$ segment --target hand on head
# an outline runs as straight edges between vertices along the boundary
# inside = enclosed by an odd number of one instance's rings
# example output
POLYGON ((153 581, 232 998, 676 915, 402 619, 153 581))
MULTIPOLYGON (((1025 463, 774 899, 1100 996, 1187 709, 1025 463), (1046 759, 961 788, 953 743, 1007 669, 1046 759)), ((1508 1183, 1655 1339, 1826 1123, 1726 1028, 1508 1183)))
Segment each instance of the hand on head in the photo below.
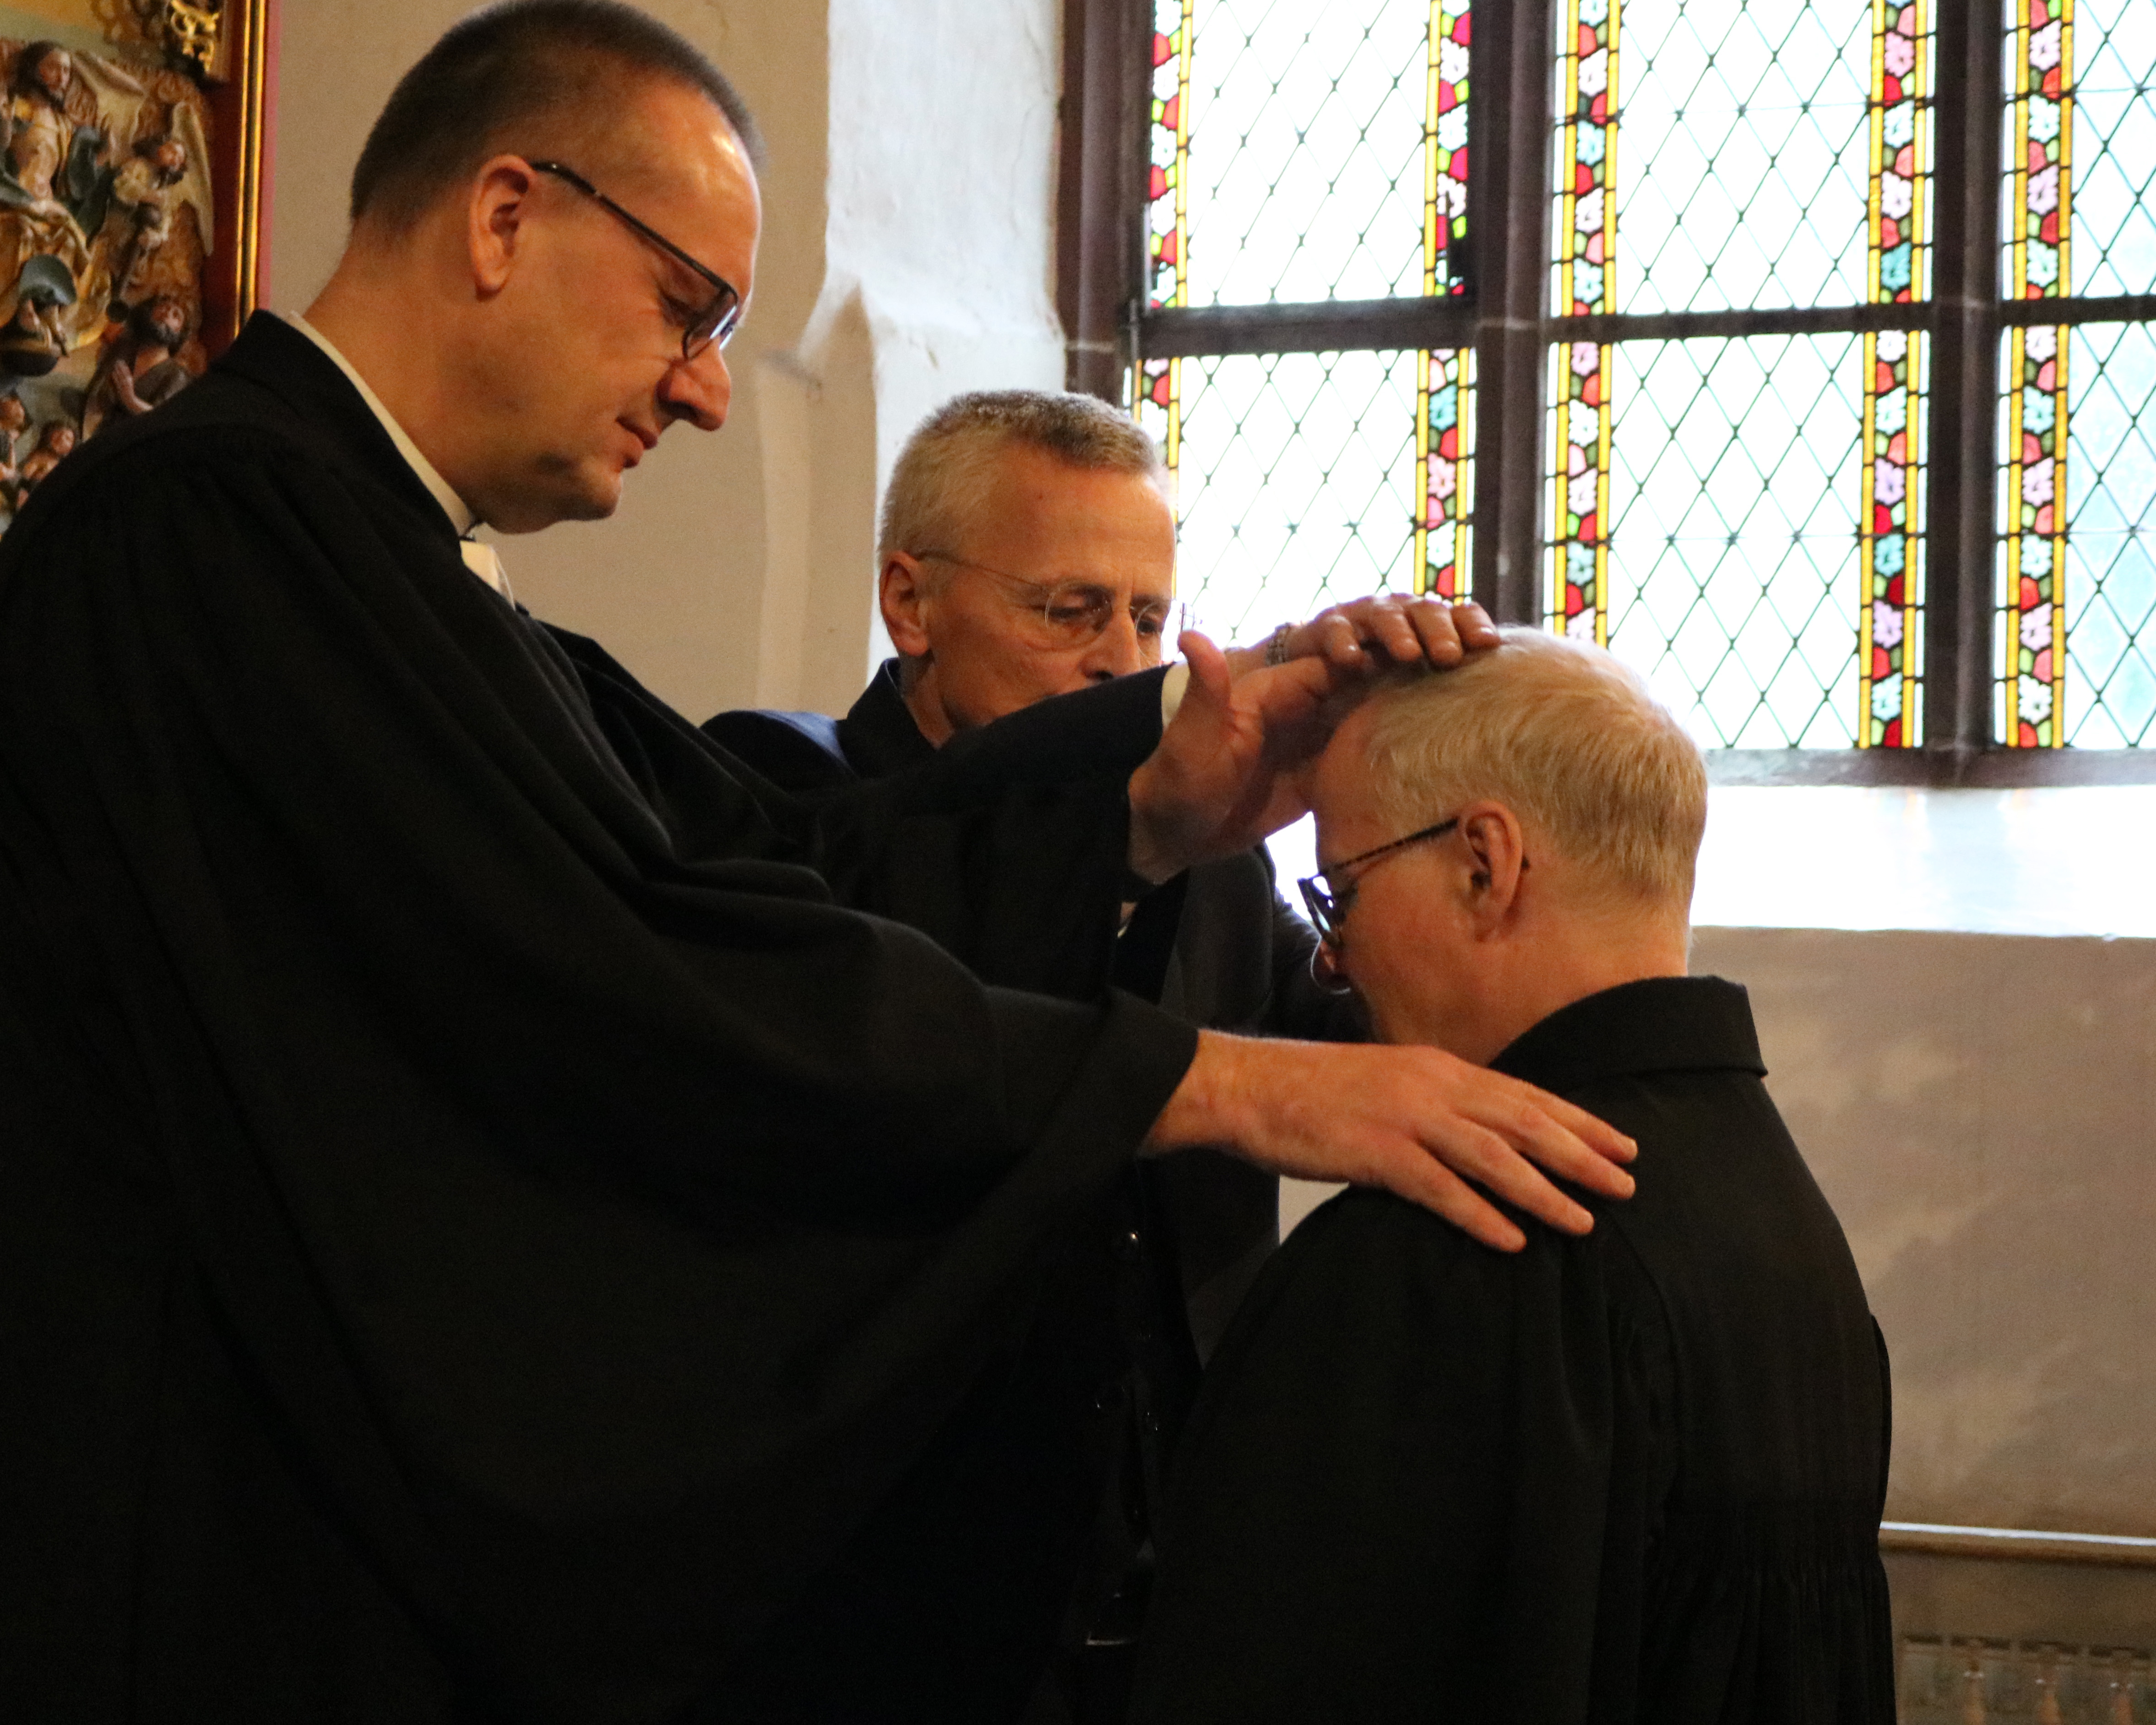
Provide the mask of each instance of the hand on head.
POLYGON ((1186 631, 1178 643, 1190 671, 1183 701, 1154 755, 1132 777, 1132 868, 1149 880, 1165 880, 1188 865, 1243 850, 1309 811, 1308 790, 1303 778, 1353 701, 1373 675, 1414 663, 1448 669, 1497 644, 1497 633, 1479 606, 1378 595, 1329 610, 1286 636, 1272 654, 1240 649, 1224 654, 1199 632, 1186 631))
POLYGON ((1482 607, 1471 601, 1454 604, 1431 596, 1377 593, 1330 606, 1301 624, 1284 625, 1260 646, 1230 649, 1229 659, 1237 675, 1291 659, 1320 657, 1344 670, 1368 671, 1419 662, 1445 669, 1459 665, 1469 655, 1496 646, 1500 636, 1482 607))
POLYGON ((1499 652, 1450 677, 1390 677, 1345 719, 1306 783, 1317 819, 1320 873, 1306 885, 1324 942, 1320 968, 1353 985, 1382 1040, 1430 1043, 1483 1062, 1560 1006, 1624 982, 1685 973, 1691 872, 1706 816, 1706 773, 1697 747, 1634 675, 1605 652, 1533 630, 1512 629, 1499 652))

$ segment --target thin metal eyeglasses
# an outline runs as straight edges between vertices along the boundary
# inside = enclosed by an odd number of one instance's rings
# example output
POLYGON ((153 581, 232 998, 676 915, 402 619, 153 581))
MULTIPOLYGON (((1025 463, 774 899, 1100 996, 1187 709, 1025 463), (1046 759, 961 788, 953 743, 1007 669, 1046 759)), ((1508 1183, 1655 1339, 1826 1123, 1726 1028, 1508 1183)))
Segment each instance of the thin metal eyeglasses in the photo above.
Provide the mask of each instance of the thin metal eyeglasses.
POLYGON ((710 303, 684 322, 681 348, 682 361, 690 362, 714 343, 723 348, 732 335, 742 313, 739 292, 723 278, 598 189, 572 168, 552 160, 532 160, 528 164, 534 171, 558 178, 598 203, 632 230, 695 273, 712 288, 714 295, 710 303))
POLYGON ((1457 815, 1345 860, 1296 882, 1314 927, 1324 944, 1337 950, 1341 943, 1341 928, 1353 903, 1360 882, 1359 875, 1336 889, 1331 886, 1331 877, 1413 845, 1442 836, 1459 826, 1461 817, 1457 815))
MULTIPOLYGON (((1070 580, 1047 585, 937 550, 911 553, 918 559, 943 562, 988 574, 1024 591, 1029 596, 1023 608, 1039 615, 1048 634, 1061 645, 1080 646, 1091 644, 1105 633, 1117 612, 1116 595, 1098 584, 1070 580)), ((1141 643, 1157 643, 1165 635, 1177 608, 1173 601, 1152 600, 1132 604, 1129 614, 1141 643)))

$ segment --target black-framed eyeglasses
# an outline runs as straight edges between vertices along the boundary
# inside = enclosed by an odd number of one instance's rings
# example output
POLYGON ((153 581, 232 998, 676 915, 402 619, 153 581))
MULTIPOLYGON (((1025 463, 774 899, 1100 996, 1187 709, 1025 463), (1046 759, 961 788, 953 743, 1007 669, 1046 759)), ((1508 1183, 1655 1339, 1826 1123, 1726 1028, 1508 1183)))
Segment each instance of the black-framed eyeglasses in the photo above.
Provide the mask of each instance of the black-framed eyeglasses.
POLYGON ((1337 949, 1340 944, 1342 926, 1353 903, 1362 877, 1358 875, 1335 888, 1332 878, 1413 845, 1443 836, 1458 826, 1461 817, 1457 815, 1337 863, 1296 882, 1314 927, 1325 945, 1337 949))
POLYGON ((712 300, 684 322, 681 359, 690 362, 713 344, 723 348, 736 329, 742 311, 739 293, 730 283, 598 189, 578 172, 560 162, 532 159, 528 164, 534 171, 558 178, 589 198, 644 239, 663 250, 706 282, 713 290, 712 300))
MULTIPOLYGON (((1004 582, 1021 593, 1020 608, 1039 616, 1045 636, 1058 646, 1084 646, 1101 638, 1116 615, 1119 601, 1115 592, 1100 584, 1075 580, 1045 584, 938 550, 911 553, 918 559, 942 562, 984 573, 1004 582)), ((1130 603, 1129 613, 1140 644, 1158 644, 1167 634, 1178 608, 1173 601, 1151 599, 1130 603)))

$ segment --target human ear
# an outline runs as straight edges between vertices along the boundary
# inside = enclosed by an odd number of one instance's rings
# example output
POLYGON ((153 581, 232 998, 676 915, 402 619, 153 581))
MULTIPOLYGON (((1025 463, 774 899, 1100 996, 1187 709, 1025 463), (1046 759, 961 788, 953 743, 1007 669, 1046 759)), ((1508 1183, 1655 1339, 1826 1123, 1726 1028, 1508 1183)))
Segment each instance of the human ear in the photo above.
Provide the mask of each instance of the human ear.
POLYGON ((894 552, 886 563, 880 576, 879 593, 880 606, 887 631, 896 649, 907 659, 925 660, 933 656, 927 614, 929 601, 927 574, 917 560, 906 552, 894 552))
POLYGON ((1469 804, 1460 814, 1461 841, 1470 857, 1468 911, 1478 934, 1487 935, 1505 926, 1517 907, 1526 865, 1523 829, 1513 811, 1499 803, 1484 801, 1469 804))
POLYGON ((526 237, 523 231, 536 179, 529 164, 519 157, 502 155, 485 162, 475 177, 467 208, 467 240, 475 286, 483 298, 499 293, 508 281, 526 237))

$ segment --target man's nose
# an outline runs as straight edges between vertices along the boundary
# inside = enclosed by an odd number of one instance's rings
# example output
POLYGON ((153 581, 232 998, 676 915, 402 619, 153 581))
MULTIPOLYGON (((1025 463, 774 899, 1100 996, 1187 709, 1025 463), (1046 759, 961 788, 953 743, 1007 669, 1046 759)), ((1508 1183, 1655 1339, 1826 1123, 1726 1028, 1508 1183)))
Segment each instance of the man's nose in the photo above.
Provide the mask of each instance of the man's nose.
POLYGON ((718 343, 713 342, 691 360, 677 360, 664 375, 658 393, 659 403, 672 417, 686 420, 702 431, 716 431, 724 424, 731 401, 731 375, 718 343))
POLYGON ((1119 606, 1084 657, 1083 670, 1092 680, 1107 680, 1146 669, 1155 661, 1147 658, 1134 619, 1127 606, 1119 606))

